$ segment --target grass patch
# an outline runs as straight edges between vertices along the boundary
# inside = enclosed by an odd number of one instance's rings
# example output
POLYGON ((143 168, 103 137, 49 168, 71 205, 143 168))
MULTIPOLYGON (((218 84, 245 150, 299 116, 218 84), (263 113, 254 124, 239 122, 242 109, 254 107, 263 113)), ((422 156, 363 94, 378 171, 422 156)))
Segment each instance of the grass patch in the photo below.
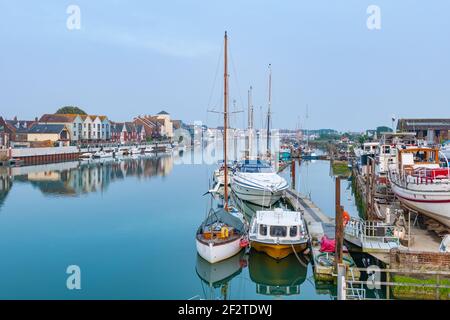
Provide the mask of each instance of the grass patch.
MULTIPOLYGON (((426 287, 406 286, 392 286, 392 292, 395 298, 406 299, 437 299, 437 290, 439 290, 439 299, 444 300, 450 300, 450 289, 446 288, 438 288, 440 289, 426 287)), ((394 283, 395 282, 407 284, 436 284, 436 280, 434 277, 429 279, 425 279, 415 278, 409 276, 403 275, 393 275, 392 279, 394 283)), ((440 284, 450 286, 450 279, 440 279, 440 284)))
POLYGON ((338 176, 349 176, 351 173, 350 169, 348 167, 348 163, 345 161, 333 161, 332 165, 333 175, 338 176))

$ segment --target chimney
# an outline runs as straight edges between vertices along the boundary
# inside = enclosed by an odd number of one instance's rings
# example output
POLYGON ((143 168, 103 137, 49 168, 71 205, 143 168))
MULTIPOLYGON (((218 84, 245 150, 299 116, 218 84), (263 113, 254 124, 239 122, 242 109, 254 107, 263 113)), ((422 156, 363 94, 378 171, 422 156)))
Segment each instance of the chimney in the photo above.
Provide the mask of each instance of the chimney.
POLYGON ((17 116, 15 116, 13 120, 16 121, 17 121, 17 116))

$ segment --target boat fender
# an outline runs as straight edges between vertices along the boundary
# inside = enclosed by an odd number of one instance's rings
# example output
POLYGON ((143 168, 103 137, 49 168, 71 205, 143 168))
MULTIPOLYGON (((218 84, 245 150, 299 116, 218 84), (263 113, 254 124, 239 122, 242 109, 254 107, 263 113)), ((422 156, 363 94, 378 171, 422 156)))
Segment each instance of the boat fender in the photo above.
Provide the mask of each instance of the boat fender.
POLYGON ((240 240, 240 247, 243 248, 247 247, 249 244, 249 243, 248 239, 244 238, 240 240))
POLYGON ((344 228, 350 220, 350 216, 347 211, 344 210, 343 213, 343 220, 344 228))

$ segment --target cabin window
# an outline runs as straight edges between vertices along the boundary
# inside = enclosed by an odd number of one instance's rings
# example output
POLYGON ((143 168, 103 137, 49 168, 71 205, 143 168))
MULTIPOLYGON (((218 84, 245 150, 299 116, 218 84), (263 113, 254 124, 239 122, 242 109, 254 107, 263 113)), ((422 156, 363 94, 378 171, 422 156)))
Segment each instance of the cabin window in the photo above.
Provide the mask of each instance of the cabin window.
POLYGON ((265 236, 267 235, 267 225, 265 225, 261 224, 259 230, 260 228, 260 235, 265 236))
POLYGON ((270 235, 273 237, 286 237, 287 233, 287 227, 283 226, 271 226, 270 231, 270 235))
POLYGON ((291 226, 290 229, 289 233, 290 237, 296 237, 298 232, 298 230, 297 226, 291 226))

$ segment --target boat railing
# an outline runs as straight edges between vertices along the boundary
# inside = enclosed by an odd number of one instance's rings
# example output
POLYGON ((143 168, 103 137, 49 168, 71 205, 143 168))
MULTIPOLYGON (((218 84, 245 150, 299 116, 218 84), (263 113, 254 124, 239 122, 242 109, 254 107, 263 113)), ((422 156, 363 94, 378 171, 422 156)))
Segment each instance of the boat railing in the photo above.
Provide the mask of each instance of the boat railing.
POLYGON ((437 169, 430 169, 425 168, 421 169, 417 169, 413 171, 403 170, 399 173, 390 173, 389 175, 390 179, 395 181, 403 187, 407 188, 409 184, 421 185, 442 184, 450 184, 450 174, 447 169, 440 168, 440 173, 436 175, 437 169))
POLYGON ((391 243, 395 243, 398 247, 400 244, 399 236, 395 236, 395 226, 386 224, 376 221, 368 221, 360 220, 355 218, 351 218, 346 225, 344 229, 345 234, 359 239, 362 244, 366 242, 374 242, 391 243))

